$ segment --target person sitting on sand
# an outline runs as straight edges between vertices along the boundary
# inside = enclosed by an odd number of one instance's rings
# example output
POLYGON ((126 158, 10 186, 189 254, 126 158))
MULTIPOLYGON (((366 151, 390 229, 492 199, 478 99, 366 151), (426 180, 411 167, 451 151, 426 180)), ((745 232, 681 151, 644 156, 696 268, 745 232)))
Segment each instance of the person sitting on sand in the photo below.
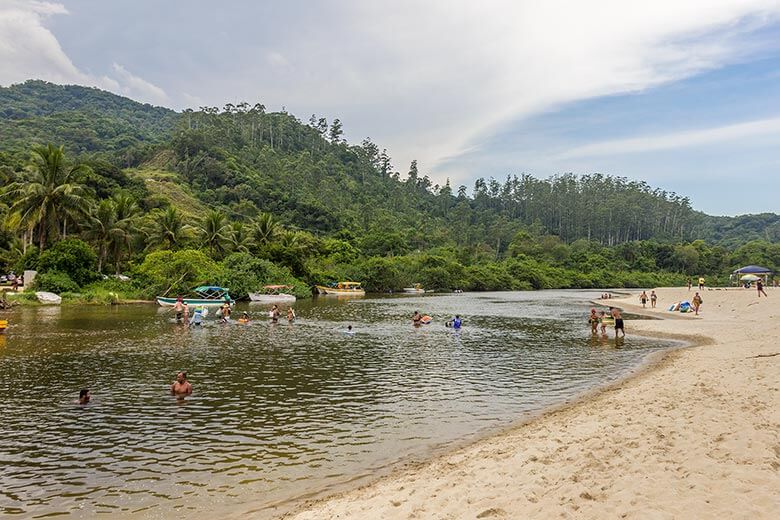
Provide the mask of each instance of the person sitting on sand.
POLYGON ((78 404, 83 405, 84 405, 90 402, 91 398, 91 394, 89 389, 88 388, 84 388, 80 390, 78 401, 78 404))
POLYGON ((640 303, 642 304, 643 308, 646 308, 646 304, 648 299, 648 297, 645 291, 642 291, 642 292, 639 297, 640 303))
POLYGON ((191 383, 187 379, 187 373, 184 371, 180 371, 177 375, 176 381, 173 382, 170 389, 170 393, 180 399, 186 396, 191 395, 192 391, 192 387, 191 383))
POLYGON ((592 334, 597 334, 598 324, 599 324, 599 320, 596 309, 592 307, 588 321, 589 322, 591 326, 592 334))
POLYGON ((611 307, 610 312, 615 322, 615 328, 616 340, 619 335, 618 332, 619 330, 624 338, 625 336, 624 324, 621 311, 615 307, 611 307))

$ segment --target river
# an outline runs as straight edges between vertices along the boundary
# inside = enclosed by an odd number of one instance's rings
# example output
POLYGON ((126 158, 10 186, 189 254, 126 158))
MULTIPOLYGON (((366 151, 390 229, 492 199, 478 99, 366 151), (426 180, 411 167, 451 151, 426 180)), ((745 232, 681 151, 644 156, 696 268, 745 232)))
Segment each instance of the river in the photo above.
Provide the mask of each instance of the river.
POLYGON ((297 498, 325 492, 382 472, 400 461, 419 459, 506 427, 529 414, 571 399, 588 390, 625 376, 650 353, 672 346, 670 342, 632 337, 628 320, 628 339, 616 346, 614 338, 591 338, 587 322, 588 299, 599 296, 595 291, 544 291, 371 297, 352 299, 322 297, 296 303, 298 321, 271 324, 266 317, 267 306, 239 305, 255 318, 249 325, 219 324, 212 318, 202 329, 187 329, 173 322, 170 312, 151 305, 17 308, 3 315, 12 326, 0 340, 0 400, 5 403, 0 421, 0 517, 29 518, 60 515, 88 519, 103 514, 134 518, 239 516, 251 510, 257 517, 270 517, 297 498), (167 391, 178 370, 187 370, 195 392, 184 401, 172 398, 167 391), (409 317, 416 309, 435 318, 431 325, 414 328, 409 317), (84 407, 75 403, 81 387, 90 387, 94 400, 84 407), (443 325, 454 313, 464 317, 464 328, 457 332, 443 325), (343 333, 352 324, 355 334, 343 333))

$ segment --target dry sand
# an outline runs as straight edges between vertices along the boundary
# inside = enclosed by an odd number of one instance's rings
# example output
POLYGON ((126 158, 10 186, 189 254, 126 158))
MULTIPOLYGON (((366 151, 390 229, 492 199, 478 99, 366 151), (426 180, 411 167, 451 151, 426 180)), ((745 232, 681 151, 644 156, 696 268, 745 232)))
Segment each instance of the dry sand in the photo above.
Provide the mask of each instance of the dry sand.
MULTIPOLYGON (((501 434, 417 466, 399 470, 364 487, 308 504, 284 517, 297 520, 354 519, 653 518, 780 518, 780 290, 768 288, 769 298, 758 299, 753 289, 704 290, 700 317, 665 311, 672 302, 693 297, 686 289, 659 288, 658 309, 645 312, 673 319, 627 321, 627 335, 687 337, 697 346, 670 353, 638 375, 571 406, 551 412, 501 434)), ((637 294, 610 301, 630 312, 640 309, 637 294)))

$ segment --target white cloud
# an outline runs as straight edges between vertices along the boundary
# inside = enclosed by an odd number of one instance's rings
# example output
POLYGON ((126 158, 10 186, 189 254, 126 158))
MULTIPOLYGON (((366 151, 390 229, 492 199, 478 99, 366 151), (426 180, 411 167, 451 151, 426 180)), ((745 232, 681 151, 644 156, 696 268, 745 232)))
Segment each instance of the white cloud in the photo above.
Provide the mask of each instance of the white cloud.
POLYGON ((352 140, 368 135, 390 150, 401 172, 415 157, 424 172, 434 168, 437 182, 450 173, 455 184, 465 178, 447 158, 459 155, 479 138, 503 125, 564 103, 605 95, 643 90, 728 64, 755 50, 749 37, 758 28, 777 20, 780 2, 765 0, 718 0, 631 2, 620 0, 593 2, 555 1, 421 2, 407 0, 389 4, 368 2, 341 4, 345 9, 317 21, 330 29, 297 46, 289 41, 284 55, 295 57, 296 67, 324 80, 265 85, 265 92, 293 107, 300 106, 341 117, 352 140))
POLYGON ((114 62, 112 66, 114 72, 119 80, 120 88, 124 94, 135 99, 139 99, 158 104, 164 104, 170 100, 164 90, 157 86, 129 72, 122 66, 114 62))
POLYGON ((634 138, 603 141, 573 148, 558 156, 558 159, 563 159, 609 155, 615 155, 691 147, 729 141, 734 141, 762 135, 777 135, 780 131, 780 118, 765 119, 705 129, 683 131, 664 135, 646 136, 634 138))
POLYGON ((168 97, 162 89, 132 74, 116 63, 112 64, 115 77, 90 75, 79 70, 63 50, 57 39, 45 25, 48 16, 69 14, 64 5, 58 3, 35 1, 27 2, 19 0, 0 0, 0 85, 7 85, 22 82, 28 79, 41 79, 62 84, 78 84, 98 87, 142 101, 154 103, 163 103, 168 101, 168 97))

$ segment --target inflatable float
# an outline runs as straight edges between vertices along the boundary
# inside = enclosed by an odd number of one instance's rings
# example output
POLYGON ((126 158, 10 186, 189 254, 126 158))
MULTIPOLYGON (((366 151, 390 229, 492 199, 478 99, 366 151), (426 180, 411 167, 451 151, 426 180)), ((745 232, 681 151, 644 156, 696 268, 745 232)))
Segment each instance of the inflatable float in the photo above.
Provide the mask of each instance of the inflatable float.
POLYGON ((430 324, 432 321, 432 317, 429 316, 429 315, 425 315, 420 319, 420 323, 423 324, 430 324))

